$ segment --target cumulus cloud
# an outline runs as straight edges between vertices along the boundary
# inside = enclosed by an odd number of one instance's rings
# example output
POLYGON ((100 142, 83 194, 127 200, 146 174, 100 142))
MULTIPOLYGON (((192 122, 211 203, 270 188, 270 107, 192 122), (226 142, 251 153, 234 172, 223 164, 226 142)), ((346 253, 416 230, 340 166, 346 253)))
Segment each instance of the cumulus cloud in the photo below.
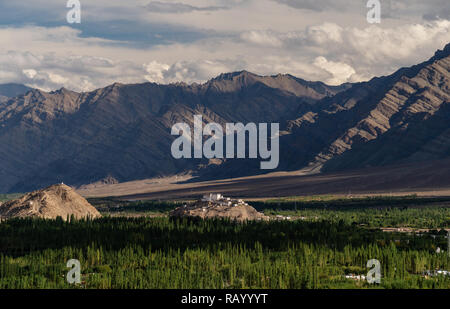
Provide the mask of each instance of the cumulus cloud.
POLYGON ((131 62, 127 62, 121 61, 117 62, 107 59, 88 56, 78 56, 60 57, 53 54, 36 55, 29 52, 10 51, 5 53, 0 53, 0 83, 17 82, 48 91, 65 87, 77 91, 87 91, 116 82, 132 83, 145 81, 144 74, 147 72, 140 66, 131 62))
POLYGON ((331 85, 338 85, 347 82, 353 81, 357 81, 359 77, 355 76, 356 72, 353 67, 345 63, 341 62, 337 62, 329 61, 325 57, 319 56, 314 61, 314 65, 323 70, 331 74, 331 77, 323 81, 331 85))
MULTIPOLYGON (((359 81, 378 75, 390 74, 395 70, 403 66, 408 66, 423 61, 432 56, 435 50, 441 48, 450 42, 450 20, 437 20, 418 24, 410 24, 397 27, 387 28, 375 25, 363 27, 344 27, 331 23, 326 23, 309 27, 302 31, 282 33, 267 31, 258 34, 257 38, 265 38, 257 40, 247 35, 239 38, 250 44, 265 45, 269 48, 274 46, 273 42, 282 49, 288 51, 289 58, 293 58, 297 62, 303 58, 306 64, 313 62, 314 66, 323 70, 321 78, 331 83, 359 81)), ((301 77, 308 78, 306 74, 298 71, 301 77)))
POLYGON ((197 82, 203 82, 224 72, 228 72, 237 70, 241 67, 241 62, 237 60, 235 61, 228 60, 228 61, 199 60, 195 61, 179 61, 170 65, 153 61, 143 65, 147 72, 145 77, 149 82, 163 83, 186 82, 190 83, 197 82))
MULTIPOLYGON (((160 83, 185 82, 203 82, 224 72, 236 71, 244 69, 260 74, 289 73, 308 80, 321 80, 333 85, 342 83, 366 80, 374 76, 390 74, 400 67, 414 64, 429 58, 433 52, 450 41, 450 22, 444 19, 420 24, 412 24, 391 28, 372 25, 361 28, 355 27, 343 27, 333 23, 325 23, 308 27, 301 31, 279 32, 272 30, 251 30, 240 33, 236 38, 232 37, 215 41, 210 39, 190 44, 174 44, 170 46, 161 46, 145 52, 139 57, 127 59, 116 59, 109 57, 67 54, 65 48, 59 53, 50 51, 42 52, 7 51, 0 54, 0 82, 20 82, 35 87, 47 90, 65 87, 79 91, 85 91, 105 86, 115 82, 132 83, 148 81, 160 83)), ((82 39, 77 32, 69 29, 51 30, 45 34, 41 33, 36 40, 51 42, 57 51, 60 44, 70 43, 81 51, 91 48, 98 54, 108 51, 113 55, 115 47, 110 47, 107 42, 93 38, 82 39)), ((118 49, 117 54, 129 53, 118 49)))
POLYGON ((409 66, 425 60, 450 41, 450 24, 447 0, 422 1, 416 0, 382 0, 382 24, 370 25, 365 21, 367 0, 190 0, 128 1, 102 0, 83 3, 82 25, 69 25, 65 22, 66 6, 58 0, 43 0, 38 4, 32 1, 8 2, 0 4, 0 72, 0 82, 19 82, 48 90, 64 87, 80 91, 103 87, 114 82, 131 83, 149 81, 163 83, 179 82, 203 82, 224 72, 247 70, 260 74, 288 73, 309 80, 321 80, 332 84, 365 80, 375 76, 389 74, 403 66, 409 66), (12 11, 21 18, 20 24, 10 16, 12 11))
POLYGON ((166 64, 160 63, 156 61, 151 62, 143 65, 145 70, 147 74, 145 76, 146 80, 150 81, 151 82, 160 83, 164 81, 165 79, 165 74, 170 68, 170 66, 166 64))

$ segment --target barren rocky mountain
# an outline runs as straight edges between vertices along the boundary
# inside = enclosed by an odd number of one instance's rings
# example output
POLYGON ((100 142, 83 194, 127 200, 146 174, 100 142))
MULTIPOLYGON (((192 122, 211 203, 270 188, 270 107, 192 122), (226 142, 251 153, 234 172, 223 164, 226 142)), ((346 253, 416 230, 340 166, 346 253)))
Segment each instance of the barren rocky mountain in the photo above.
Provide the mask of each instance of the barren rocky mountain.
POLYGON ((260 213, 250 205, 244 203, 240 203, 235 205, 221 205, 209 202, 202 201, 198 201, 192 205, 186 205, 178 208, 174 210, 170 213, 170 216, 175 217, 196 217, 204 219, 215 218, 227 218, 233 221, 243 222, 244 221, 260 220, 265 221, 269 220, 269 217, 265 216, 264 214, 260 213))
POLYGON ((330 98, 323 99, 315 105, 313 111, 305 114, 295 120, 288 122, 287 129, 288 133, 284 142, 295 146, 287 149, 286 156, 297 156, 297 167, 301 168, 307 166, 312 170, 319 171, 324 163, 324 170, 328 171, 342 169, 376 166, 404 162, 418 162, 426 160, 441 159, 450 156, 450 145, 448 137, 448 125, 450 93, 450 43, 443 51, 439 51, 429 60, 413 67, 401 69, 392 75, 374 79, 368 82, 356 84, 350 89, 330 98))
MULTIPOLYGON (((450 81, 450 43, 443 50, 437 51, 431 59, 415 66, 401 69, 391 75, 375 78, 367 82, 354 84, 351 88, 341 91, 335 95, 326 97, 313 104, 310 110, 299 111, 296 116, 285 122, 282 128, 280 143, 280 170, 302 170, 302 173, 316 173, 397 164, 418 163, 450 157, 449 109, 450 81)), ((261 172, 257 161, 253 160, 227 161, 219 166, 211 166, 202 172, 199 180, 207 180, 240 176, 250 176, 261 172)))
POLYGON ((71 188, 62 184, 60 185, 54 185, 47 188, 29 193, 19 199, 0 204, 0 218, 3 219, 19 217, 38 217, 52 219, 60 217, 64 220, 72 216, 76 218, 96 218, 101 216, 99 212, 82 197, 71 188))
POLYGON ((174 137, 170 135, 172 125, 178 122, 192 123, 194 114, 202 114, 205 122, 214 121, 223 124, 227 122, 262 122, 283 121, 310 108, 317 99, 331 96, 349 86, 331 87, 321 83, 311 83, 286 75, 262 77, 244 71, 222 75, 202 85, 189 85, 183 84, 161 85, 150 83, 131 85, 116 84, 87 93, 77 93, 64 89, 48 93, 38 90, 34 90, 15 98, 0 106, 0 144, 4 146, 0 148, 0 192, 23 192, 54 183, 63 182, 75 185, 97 182, 109 176, 120 181, 148 178, 154 176, 173 174, 188 170, 196 170, 201 160, 175 160, 171 158, 170 147, 174 137))
POLYGON ((413 74, 404 74, 384 95, 366 117, 340 137, 342 148, 351 150, 340 157, 330 161, 326 165, 326 169, 331 170, 392 164, 400 161, 405 162, 416 162, 429 161, 447 158, 450 154, 450 44, 444 51, 436 53, 434 57, 424 65, 415 68, 413 74))
POLYGON ((174 160, 170 154, 170 147, 174 137, 170 135, 170 127, 177 122, 192 124, 194 114, 202 114, 204 122, 217 122, 221 124, 228 122, 280 122, 281 129, 279 170, 301 170, 306 173, 352 169, 377 166, 426 162, 450 158, 450 132, 448 126, 450 115, 450 44, 427 61, 411 67, 401 69, 391 75, 356 84, 333 87, 319 82, 308 82, 289 75, 259 76, 245 71, 223 74, 203 84, 182 84, 160 85, 152 83, 129 85, 115 84, 87 93, 78 93, 63 89, 49 93, 34 90, 0 104, 0 192, 23 192, 54 183, 61 182, 77 185, 102 182, 106 178, 119 182, 190 173, 197 175, 199 180, 247 176, 260 173, 259 160, 174 160))

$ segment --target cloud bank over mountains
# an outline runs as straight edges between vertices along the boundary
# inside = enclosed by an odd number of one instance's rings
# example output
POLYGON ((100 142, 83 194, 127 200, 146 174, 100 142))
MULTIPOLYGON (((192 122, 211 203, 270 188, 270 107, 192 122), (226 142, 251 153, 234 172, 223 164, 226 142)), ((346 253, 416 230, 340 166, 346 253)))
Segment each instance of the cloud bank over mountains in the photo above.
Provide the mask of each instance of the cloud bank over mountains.
POLYGON ((428 58, 437 50, 450 41, 450 4, 440 0, 426 2, 416 0, 394 1, 382 1, 382 23, 374 25, 366 22, 366 1, 334 0, 298 1, 272 0, 226 0, 128 1, 82 1, 82 24, 70 24, 66 22, 67 7, 61 1, 45 0, 38 3, 28 0, 19 2, 0 3, 0 83, 15 82, 47 90, 64 87, 78 91, 86 91, 105 86, 114 82, 135 83, 148 81, 161 83, 184 82, 203 82, 221 73, 245 69, 260 74, 289 73, 308 80, 321 80, 330 84, 362 81, 378 75, 386 75, 403 66, 408 66, 428 58))

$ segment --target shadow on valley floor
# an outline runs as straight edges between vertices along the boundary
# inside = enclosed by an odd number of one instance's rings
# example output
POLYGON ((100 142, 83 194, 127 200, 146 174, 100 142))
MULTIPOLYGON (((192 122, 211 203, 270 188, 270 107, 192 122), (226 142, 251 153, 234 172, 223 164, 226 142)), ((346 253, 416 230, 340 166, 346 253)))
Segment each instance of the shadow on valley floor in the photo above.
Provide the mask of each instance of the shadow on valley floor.
MULTIPOLYGON (((404 195, 415 194, 425 196, 450 196, 450 160, 444 160, 415 164, 408 164, 343 172, 311 175, 298 175, 300 172, 279 172, 266 175, 220 180, 197 182, 172 183, 164 186, 143 188, 142 192, 130 194, 121 194, 121 198, 130 200, 149 199, 157 200, 162 199, 195 198, 211 192, 219 192, 231 197, 258 198, 315 195, 327 194, 344 195, 404 195)), ((87 192, 89 196, 95 196, 95 191, 87 192)), ((107 193, 107 188, 102 194, 107 193)), ((115 193, 111 190, 111 196, 115 193)))

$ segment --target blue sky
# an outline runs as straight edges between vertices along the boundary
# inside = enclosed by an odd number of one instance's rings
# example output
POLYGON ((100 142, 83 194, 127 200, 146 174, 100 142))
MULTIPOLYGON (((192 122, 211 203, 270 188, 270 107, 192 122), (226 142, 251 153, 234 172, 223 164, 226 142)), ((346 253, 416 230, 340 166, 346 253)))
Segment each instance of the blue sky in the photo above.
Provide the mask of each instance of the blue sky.
POLYGON ((432 56, 435 51, 450 42, 450 5, 448 0, 381 0, 382 16, 381 24, 369 24, 366 19, 367 0, 169 0, 153 1, 131 0, 126 1, 106 0, 89 1, 81 0, 81 24, 68 24, 66 20, 67 9, 65 0, 22 1, 0 1, 0 83, 17 82, 47 90, 64 87, 78 91, 87 91, 116 82, 133 83, 150 81, 159 83, 184 82, 203 82, 221 73, 245 69, 260 74, 289 73, 308 80, 320 80, 332 84, 366 80, 374 76, 390 74, 400 67, 415 64, 432 56))

